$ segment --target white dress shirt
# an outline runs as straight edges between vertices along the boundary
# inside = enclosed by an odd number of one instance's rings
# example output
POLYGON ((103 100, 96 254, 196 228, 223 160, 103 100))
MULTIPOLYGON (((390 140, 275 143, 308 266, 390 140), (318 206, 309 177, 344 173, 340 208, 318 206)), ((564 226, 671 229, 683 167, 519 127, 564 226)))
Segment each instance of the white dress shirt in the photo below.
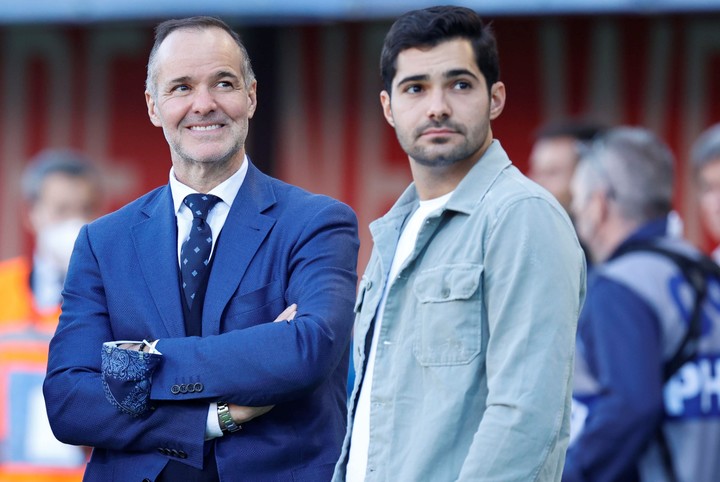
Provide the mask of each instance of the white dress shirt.
MULTIPOLYGON (((213 242, 212 247, 212 253, 214 253, 215 244, 227 218, 232 204, 246 176, 248 168, 248 160, 246 156, 237 172, 207 193, 217 196, 221 199, 210 211, 206 220, 212 231, 213 242)), ((169 181, 175 210, 177 226, 177 244, 178 268, 180 264, 180 252, 183 243, 188 236, 191 228, 193 218, 192 211, 183 203, 184 197, 198 192, 177 180, 172 167, 169 176, 169 181)), ((217 416, 217 403, 214 402, 210 404, 207 418, 205 440, 223 436, 217 416)))
MULTIPOLYGON (((209 193, 222 199, 210 211, 206 220, 212 231, 213 242, 211 251, 214 253, 215 244, 229 213, 230 208, 245 178, 248 168, 247 156, 238 171, 229 178, 214 188, 209 193)), ((170 184, 176 216, 178 237, 177 242, 178 266, 180 266, 180 253, 182 245, 189 234, 193 219, 192 211, 182 202, 187 195, 198 192, 176 180, 174 169, 170 168, 170 184)))

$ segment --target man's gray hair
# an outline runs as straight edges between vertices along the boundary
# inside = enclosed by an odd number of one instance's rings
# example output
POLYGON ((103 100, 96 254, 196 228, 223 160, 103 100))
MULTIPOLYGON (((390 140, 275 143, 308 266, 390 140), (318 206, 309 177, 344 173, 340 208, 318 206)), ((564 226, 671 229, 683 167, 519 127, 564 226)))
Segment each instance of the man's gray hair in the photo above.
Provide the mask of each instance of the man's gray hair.
POLYGON ((599 139, 591 144, 582 157, 581 163, 585 164, 585 175, 580 179, 588 190, 604 190, 608 196, 616 202, 623 217, 629 220, 642 223, 665 216, 672 210, 672 204, 674 173, 674 157, 667 145, 657 136, 647 129, 631 127, 618 127, 609 130, 599 139), (593 175, 586 175, 589 170, 594 171, 593 175))
POLYGON ((157 57, 157 53, 162 42, 174 31, 184 29, 196 30, 201 31, 210 28, 218 28, 228 33, 240 49, 242 60, 242 64, 240 67, 244 82, 245 88, 249 88, 252 83, 255 79, 255 76, 248 53, 239 35, 224 22, 216 17, 201 16, 168 20, 157 25, 155 29, 155 40, 149 56, 146 81, 146 89, 150 94, 153 99, 157 99, 157 78, 158 72, 157 57))
POLYGON ((696 173, 708 164, 712 162, 720 160, 720 122, 705 130, 697 139, 692 146, 690 158, 693 169, 696 173))

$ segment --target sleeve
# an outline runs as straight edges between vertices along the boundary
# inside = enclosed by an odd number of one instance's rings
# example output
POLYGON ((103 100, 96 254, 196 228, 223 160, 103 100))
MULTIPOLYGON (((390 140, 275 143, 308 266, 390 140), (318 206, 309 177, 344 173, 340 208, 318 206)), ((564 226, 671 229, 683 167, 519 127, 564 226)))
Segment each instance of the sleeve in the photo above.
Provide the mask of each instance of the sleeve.
POLYGON ((578 337, 589 368, 593 372, 601 387, 601 393, 589 404, 589 412, 582 430, 568 452, 563 482, 604 480, 616 480, 635 470, 638 459, 652 437, 662 415, 662 352, 659 322, 652 309, 631 290, 613 281, 600 277, 592 287, 582 314, 578 337))
POLYGON ((198 468, 202 467, 202 435, 205 431, 208 407, 207 403, 188 402, 171 404, 158 404, 142 416, 135 417, 122 413, 107 400, 103 388, 101 370, 101 347, 104 342, 114 339, 109 317, 103 278, 85 226, 78 235, 71 260, 63 294, 63 310, 57 330, 50 344, 47 373, 43 388, 48 416, 53 432, 57 439, 65 443, 126 451, 153 452, 162 447, 175 449, 186 454, 185 462, 198 468))
POLYGON ((163 365, 154 373, 150 399, 162 401, 176 399, 169 388, 177 382, 175 374, 212 373, 213 377, 205 382, 203 393, 189 394, 185 397, 210 398, 246 406, 265 406, 289 401, 312 392, 333 373, 348 349, 354 314, 353 308, 357 278, 356 271, 358 244, 356 219, 353 212, 343 204, 334 202, 309 218, 290 255, 286 301, 299 305, 296 317, 291 322, 264 323, 244 329, 230 331, 216 336, 161 339, 156 347, 163 353, 163 365))
POLYGON ((485 412, 474 436, 473 442, 464 463, 459 480, 478 480, 499 482, 549 480, 560 472, 568 436, 571 378, 577 320, 585 289, 585 261, 570 222, 560 211, 541 198, 526 198, 509 204, 500 214, 486 240, 487 245, 484 263, 484 298, 488 321, 488 338, 486 355, 487 387, 488 392, 485 412))

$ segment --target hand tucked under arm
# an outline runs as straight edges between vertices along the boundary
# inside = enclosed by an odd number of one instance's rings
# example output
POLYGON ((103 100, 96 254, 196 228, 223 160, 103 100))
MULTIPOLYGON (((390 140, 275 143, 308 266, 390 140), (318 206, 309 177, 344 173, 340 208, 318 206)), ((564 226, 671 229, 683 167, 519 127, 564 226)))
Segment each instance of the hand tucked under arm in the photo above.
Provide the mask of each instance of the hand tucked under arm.
POLYGON ((228 404, 228 408, 234 422, 238 424, 246 423, 270 411, 274 406, 274 405, 259 407, 250 407, 228 404))
MULTIPOLYGON (((240 424, 245 423, 270 411, 275 405, 256 407, 251 407, 228 404, 228 408, 232 418, 236 424, 240 424)), ((223 435, 219 425, 217 418, 213 416, 217 409, 216 404, 211 404, 208 419, 208 425, 206 428, 206 439, 218 437, 223 435)), ((297 304, 294 303, 289 306, 280 314, 276 318, 273 322, 280 322, 284 321, 289 322, 294 318, 297 312, 297 304)))
POLYGON ((278 315, 274 321, 275 322, 287 321, 288 322, 294 319, 297 313, 297 304, 294 303, 289 306, 279 315, 278 315))

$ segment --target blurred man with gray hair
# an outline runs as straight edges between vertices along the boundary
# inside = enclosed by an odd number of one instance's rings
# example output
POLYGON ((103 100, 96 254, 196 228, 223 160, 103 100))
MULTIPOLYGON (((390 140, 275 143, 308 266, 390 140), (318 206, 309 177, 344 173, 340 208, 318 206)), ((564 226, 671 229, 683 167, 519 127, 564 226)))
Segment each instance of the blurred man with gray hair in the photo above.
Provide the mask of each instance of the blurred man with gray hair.
POLYGON ((716 247, 712 254, 713 259, 720 263, 720 212, 720 124, 715 124, 703 132, 694 143, 691 153, 691 160, 698 188, 699 204, 702 224, 711 238, 716 247))
POLYGON ((681 238, 667 234, 668 215, 672 205, 674 158, 664 142, 646 129, 623 127, 613 129, 592 144, 582 158, 573 180, 573 209, 579 236, 587 245, 597 265, 588 282, 587 298, 579 320, 574 384, 572 433, 562 481, 661 481, 707 482, 720 480, 720 461, 716 455, 720 444, 720 330, 718 267, 681 238))

